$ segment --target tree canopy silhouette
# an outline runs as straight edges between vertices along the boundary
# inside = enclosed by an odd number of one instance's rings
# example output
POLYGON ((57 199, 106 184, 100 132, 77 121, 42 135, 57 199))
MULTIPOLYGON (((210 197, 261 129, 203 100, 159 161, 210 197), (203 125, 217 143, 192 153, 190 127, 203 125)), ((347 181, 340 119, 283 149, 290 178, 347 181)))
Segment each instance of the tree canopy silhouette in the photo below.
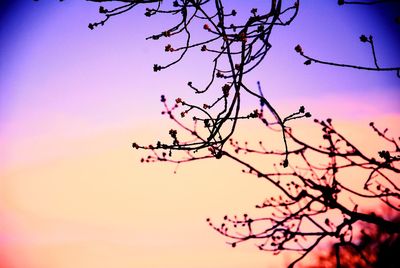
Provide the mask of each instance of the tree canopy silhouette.
MULTIPOLYGON (((400 249, 400 237, 399 233, 389 233, 379 225, 373 225, 362 223, 360 227, 361 232, 356 242, 341 244, 333 244, 327 252, 321 252, 317 254, 315 264, 307 265, 301 265, 301 267, 308 268, 333 268, 338 266, 345 268, 359 267, 378 268, 383 267, 392 268, 399 267, 400 261, 397 255, 400 249)), ((390 220, 399 224, 399 216, 394 212, 396 218, 390 218, 390 220)), ((387 208, 384 212, 390 215, 392 211, 387 211, 387 208)))

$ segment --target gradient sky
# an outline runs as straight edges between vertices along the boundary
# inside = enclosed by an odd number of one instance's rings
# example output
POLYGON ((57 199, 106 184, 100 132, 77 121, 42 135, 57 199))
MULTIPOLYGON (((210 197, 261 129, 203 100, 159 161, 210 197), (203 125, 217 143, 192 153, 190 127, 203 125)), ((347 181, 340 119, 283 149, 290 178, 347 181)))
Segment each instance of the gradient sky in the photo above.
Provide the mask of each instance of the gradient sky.
MULTIPOLYGON (((143 8, 115 18, 102 27, 90 32, 86 25, 101 18, 96 4, 79 1, 42 1, 2 0, 0 6, 0 132, 0 268, 152 267, 197 267, 208 268, 275 267, 284 261, 282 256, 273 258, 256 250, 252 243, 233 249, 225 243, 226 239, 209 228, 204 220, 208 217, 221 218, 227 213, 239 213, 248 211, 265 198, 269 188, 264 183, 240 173, 240 167, 232 168, 228 162, 205 161, 180 166, 177 174, 172 174, 176 166, 160 163, 145 165, 139 163, 142 153, 131 149, 131 142, 136 141, 147 144, 165 135, 172 124, 161 116, 160 96, 191 98, 195 97, 185 86, 188 80, 202 83, 209 74, 209 59, 196 50, 175 67, 157 74, 152 71, 153 63, 167 63, 173 56, 164 52, 165 41, 144 41, 145 37, 161 31, 165 23, 174 23, 162 18, 145 18, 143 8)), ((305 1, 293 26, 276 29, 271 40, 273 47, 265 62, 247 78, 248 84, 262 83, 265 95, 276 105, 281 113, 287 114, 304 104, 316 118, 332 117, 361 144, 367 144, 368 122, 372 120, 389 127, 394 134, 400 131, 399 80, 394 73, 375 73, 316 65, 304 66, 293 48, 299 43, 308 54, 327 60, 373 66, 369 47, 358 40, 361 34, 374 35, 379 62, 382 67, 398 66, 400 27, 394 23, 394 8, 337 6, 335 1, 305 1)), ((237 1, 237 11, 249 12, 252 6, 246 1, 237 1)), ((245 109, 252 109, 254 101, 248 100, 245 109)), ((303 122, 303 131, 309 128, 309 123, 303 122)), ((245 130, 240 135, 251 137, 245 130)), ((378 149, 370 144, 370 151, 378 149)))

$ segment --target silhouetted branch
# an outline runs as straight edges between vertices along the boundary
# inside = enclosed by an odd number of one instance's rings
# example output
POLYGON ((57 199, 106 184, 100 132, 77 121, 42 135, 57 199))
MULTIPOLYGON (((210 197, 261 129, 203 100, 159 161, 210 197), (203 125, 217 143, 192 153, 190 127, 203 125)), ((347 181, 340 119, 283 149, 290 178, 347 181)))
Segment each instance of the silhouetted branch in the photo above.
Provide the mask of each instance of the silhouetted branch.
MULTIPOLYGON (((149 153, 141 162, 168 162, 178 164, 212 158, 219 159, 223 157, 242 167, 242 173, 253 175, 271 185, 279 194, 269 197, 255 208, 265 210, 265 217, 253 218, 246 214, 242 216, 225 216, 220 225, 207 218, 211 227, 229 239, 233 247, 246 241, 255 240, 259 249, 277 254, 283 251, 299 252, 299 257, 288 266, 293 267, 317 247, 323 240, 330 239, 335 241, 337 262, 340 266, 340 249, 346 245, 356 247, 353 241, 354 228, 361 222, 377 226, 390 234, 400 234, 399 224, 377 213, 370 213, 361 207, 362 201, 375 202, 400 212, 399 166, 400 154, 398 138, 389 137, 387 129, 381 130, 371 123, 372 129, 388 146, 377 153, 377 159, 356 146, 335 128, 330 118, 325 121, 314 120, 322 133, 320 142, 312 143, 297 136, 288 125, 291 120, 312 117, 303 106, 287 116, 280 115, 262 91, 259 82, 255 90, 247 84, 246 75, 259 65, 272 47, 270 36, 275 26, 286 26, 291 24, 298 14, 299 0, 285 7, 282 0, 271 0, 266 12, 253 8, 243 21, 239 21, 236 9, 225 11, 222 0, 184 0, 168 2, 153 0, 87 0, 91 2, 113 2, 113 8, 98 7, 103 19, 88 26, 92 30, 109 22, 111 18, 128 12, 138 5, 146 5, 145 16, 150 17, 162 14, 174 16, 178 20, 173 26, 149 36, 147 40, 171 40, 162 48, 168 53, 177 53, 176 59, 164 65, 154 64, 153 71, 158 72, 175 65, 183 59, 189 50, 197 49, 211 58, 211 78, 202 86, 194 85, 191 80, 187 84, 197 95, 213 90, 218 90, 218 96, 211 100, 204 100, 202 104, 176 98, 173 104, 169 104, 163 94, 160 99, 164 106, 163 114, 175 123, 176 127, 169 130, 169 141, 159 141, 149 145, 131 144, 136 149, 144 149, 149 153), (261 141, 253 148, 247 140, 243 144, 232 139, 239 120, 255 120, 260 124, 259 131, 278 132, 283 143, 283 150, 272 150, 261 141), (241 108, 242 99, 249 96, 260 102, 260 107, 245 114, 241 108), (269 159, 274 158, 276 165, 264 165, 252 162, 247 155, 259 155, 269 159), (350 178, 345 173, 349 170, 356 170, 350 178), (193 37, 197 31, 204 31, 197 39, 193 37), (349 208, 349 201, 355 205, 349 208), (179 35, 183 38, 172 39, 179 35), (360 184, 353 184, 355 180, 360 184)), ((305 54, 299 44, 294 48, 305 60, 304 65, 315 63, 371 71, 394 71, 400 78, 400 68, 381 68, 378 61, 372 36, 362 35, 359 41, 370 44, 374 67, 370 67, 324 61, 305 54)), ((359 1, 339 1, 338 4, 375 4, 388 1, 363 2, 359 1)))
POLYGON ((397 0, 384 0, 366 1, 352 1, 338 0, 338 5, 350 4, 359 5, 372 5, 384 3, 394 2, 397 0))
MULTIPOLYGON (((269 198, 255 207, 266 210, 266 217, 252 218, 247 215, 230 217, 225 215, 222 225, 217 225, 209 219, 207 221, 216 231, 232 240, 231 244, 234 248, 240 243, 250 240, 262 241, 257 244, 259 249, 277 254, 282 251, 294 251, 300 254, 299 258, 292 263, 290 268, 300 261, 325 239, 336 239, 339 246, 352 243, 354 227, 358 221, 378 226, 387 233, 400 234, 400 225, 377 214, 365 212, 356 204, 350 209, 344 200, 356 198, 370 202, 378 202, 387 207, 400 211, 400 191, 398 183, 400 171, 400 152, 397 138, 390 137, 386 129, 382 131, 376 127, 374 123, 369 124, 373 131, 388 144, 388 148, 379 152, 380 159, 376 159, 361 150, 335 128, 330 118, 325 121, 314 120, 323 132, 320 145, 314 145, 296 136, 294 131, 287 128, 283 129, 287 140, 291 142, 287 152, 266 149, 261 141, 256 147, 251 147, 246 141, 244 145, 230 139, 229 147, 219 151, 217 143, 209 142, 208 152, 187 151, 182 155, 172 155, 170 145, 160 142, 155 146, 140 146, 134 143, 134 147, 150 150, 152 153, 141 161, 152 162, 163 161, 177 164, 211 158, 228 158, 243 167, 243 172, 265 180, 281 193, 269 198), (268 166, 257 167, 256 163, 246 160, 246 155, 252 154, 265 155, 265 157, 281 156, 287 154, 295 165, 289 165, 288 169, 280 170, 283 163, 276 165, 270 172, 268 166), (362 182, 361 187, 353 186, 345 175, 348 169, 363 177, 350 179, 362 182)), ((172 109, 167 105, 165 97, 161 97, 165 108, 164 113, 177 124, 183 133, 179 135, 190 137, 190 144, 204 143, 198 123, 204 124, 205 129, 214 118, 204 119, 193 118, 192 126, 183 124, 179 118, 174 116, 175 108, 193 107, 178 98, 172 109)), ((257 119, 266 130, 276 131, 275 126, 282 126, 279 122, 265 123, 264 112, 257 110, 240 119, 257 119)), ((176 130, 172 130, 170 134, 174 144, 184 147, 186 143, 181 141, 176 130)), ((302 107, 298 113, 304 112, 302 107)))
POLYGON ((306 65, 310 65, 312 63, 317 63, 321 64, 334 66, 339 67, 351 68, 355 69, 371 71, 389 71, 396 72, 396 74, 400 79, 400 67, 395 67, 383 68, 379 67, 376 54, 374 45, 373 38, 371 35, 367 38, 364 34, 360 36, 360 41, 364 43, 369 43, 371 47, 371 52, 372 54, 375 67, 369 67, 365 66, 348 64, 332 62, 328 61, 324 61, 308 55, 304 53, 303 48, 299 45, 296 46, 295 49, 302 57, 306 59, 307 60, 303 63, 306 65))
MULTIPOLYGON (((100 5, 99 12, 106 17, 102 20, 88 25, 90 29, 103 25, 112 17, 125 13, 138 5, 147 5, 145 16, 150 17, 160 14, 169 14, 179 18, 179 22, 172 27, 166 29, 160 33, 151 35, 146 39, 155 40, 166 38, 171 38, 177 35, 183 35, 185 41, 180 45, 174 45, 170 43, 165 46, 165 51, 180 54, 175 60, 165 65, 154 64, 153 70, 157 72, 170 67, 181 61, 190 49, 199 48, 201 52, 209 54, 212 58, 213 65, 211 78, 205 87, 195 86, 190 80, 187 85, 198 94, 204 93, 211 89, 222 88, 220 97, 202 105, 186 102, 177 103, 186 109, 180 116, 187 116, 191 113, 197 113, 196 118, 205 122, 206 135, 196 137, 196 141, 182 143, 175 140, 173 144, 161 144, 169 150, 188 151, 197 151, 212 146, 216 156, 219 156, 224 145, 233 134, 237 125, 237 121, 249 117, 248 115, 241 115, 241 102, 244 95, 249 95, 260 99, 276 119, 281 128, 285 147, 287 152, 287 144, 283 133, 286 126, 287 121, 304 117, 304 112, 300 114, 296 113, 288 118, 281 118, 267 99, 251 90, 245 84, 245 76, 260 64, 265 57, 271 47, 270 38, 273 29, 277 26, 288 26, 298 14, 299 5, 298 1, 292 1, 292 5, 284 7, 282 0, 271 0, 268 12, 260 13, 256 7, 252 9, 249 16, 243 22, 235 21, 237 10, 226 11, 221 0, 189 0, 173 1, 171 6, 161 1, 151 0, 147 1, 95 0, 87 0, 91 2, 112 2, 122 4, 110 10, 100 5), (192 42, 192 36, 196 31, 195 29, 201 29, 206 32, 200 36, 203 40, 192 42), (220 79, 226 80, 221 86, 216 86, 220 79)), ((286 167, 288 163, 287 156, 284 162, 286 167)), ((256 112, 253 116, 257 117, 256 112)))

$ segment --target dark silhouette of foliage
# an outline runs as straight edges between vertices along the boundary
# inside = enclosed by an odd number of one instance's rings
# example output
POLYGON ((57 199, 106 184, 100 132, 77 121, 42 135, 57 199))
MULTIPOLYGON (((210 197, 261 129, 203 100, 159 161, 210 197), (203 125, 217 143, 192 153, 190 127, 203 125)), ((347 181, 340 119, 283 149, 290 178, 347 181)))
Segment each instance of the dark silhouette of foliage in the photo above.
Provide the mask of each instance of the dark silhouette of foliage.
MULTIPOLYGON (((92 2, 113 4, 112 8, 98 7, 104 19, 87 25, 91 30, 104 25, 112 18, 127 12, 138 6, 147 6, 144 16, 151 17, 160 14, 169 14, 178 21, 175 25, 148 37, 149 40, 171 40, 164 46, 165 52, 178 54, 176 60, 164 65, 154 64, 153 71, 158 72, 180 62, 189 50, 196 49, 213 57, 209 81, 205 86, 194 85, 190 80, 186 85, 198 94, 217 89, 220 96, 214 100, 206 100, 200 105, 178 98, 170 105, 165 96, 161 96, 161 101, 164 106, 163 114, 175 123, 178 128, 169 130, 170 141, 145 146, 133 142, 133 148, 146 150, 150 153, 141 162, 169 162, 177 164, 211 158, 219 159, 223 157, 232 161, 243 168, 243 172, 264 180, 272 186, 276 194, 268 198, 256 207, 265 211, 265 217, 237 216, 225 216, 221 223, 208 219, 209 224, 218 232, 230 239, 232 247, 249 240, 256 241, 259 249, 277 254, 283 251, 299 252, 299 256, 288 267, 292 267, 328 238, 335 241, 335 247, 344 249, 350 255, 350 248, 362 247, 364 240, 381 232, 394 237, 398 247, 399 223, 378 213, 370 213, 361 206, 364 202, 381 204, 398 212, 400 208, 400 190, 398 185, 400 156, 399 139, 390 136, 387 129, 383 130, 370 123, 371 130, 387 143, 387 148, 381 150, 376 156, 367 154, 336 128, 330 119, 314 122, 321 130, 321 139, 309 141, 299 135, 286 124, 291 120, 312 117, 303 106, 288 116, 281 116, 263 94, 260 83, 255 90, 246 83, 246 75, 260 64, 271 48, 270 38, 273 30, 279 26, 288 26, 295 20, 300 6, 299 1, 270 0, 263 9, 255 7, 247 14, 239 14, 240 10, 226 10, 222 0, 183 0, 175 1, 143 0, 86 0, 92 2), (258 123, 260 132, 279 133, 285 148, 270 149, 271 144, 260 141, 255 146, 248 142, 241 143, 232 139, 239 121, 252 119, 258 123), (261 105, 245 115, 241 109, 241 100, 246 97, 255 97, 261 105), (376 232, 362 234, 359 241, 354 242, 358 222, 374 226, 376 232), (281 164, 259 166, 259 162, 251 161, 254 155, 266 158, 265 163, 271 163, 272 159, 281 164), (204 31, 203 40, 194 42, 193 34, 198 30, 204 31), (183 43, 179 45, 173 44, 174 36, 183 36, 183 43)), ((400 68, 383 68, 379 66, 372 36, 361 35, 359 41, 370 44, 375 67, 368 67, 323 61, 304 53, 303 49, 299 44, 293 49, 306 59, 305 65, 316 63, 372 71, 395 71, 400 78, 400 68)), ((339 5, 350 4, 369 5, 392 1, 339 1, 339 5)), ((338 260, 342 257, 337 253, 338 260)))
MULTIPOLYGON (((355 242, 333 244, 329 250, 328 254, 320 253, 316 257, 316 263, 309 265, 303 265, 300 267, 309 268, 332 268, 336 267, 349 268, 378 268, 382 267, 389 268, 395 268, 400 266, 400 260, 398 257, 398 252, 400 252, 400 237, 399 233, 389 233, 378 225, 369 225, 364 223, 360 225, 361 232, 355 242)), ((390 220, 400 225, 399 215, 395 218, 390 220)))

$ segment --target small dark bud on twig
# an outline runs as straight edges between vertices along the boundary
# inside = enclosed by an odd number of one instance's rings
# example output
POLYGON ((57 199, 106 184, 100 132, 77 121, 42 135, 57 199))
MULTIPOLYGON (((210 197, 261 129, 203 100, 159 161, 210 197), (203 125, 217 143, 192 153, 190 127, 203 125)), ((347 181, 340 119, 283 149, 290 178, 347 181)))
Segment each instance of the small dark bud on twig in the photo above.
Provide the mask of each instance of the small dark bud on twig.
POLYGON ((295 50, 297 53, 301 53, 302 55, 303 51, 302 48, 299 44, 295 46, 295 50))
POLYGON ((367 42, 368 40, 368 39, 365 35, 361 35, 360 37, 360 41, 363 42, 367 42))

